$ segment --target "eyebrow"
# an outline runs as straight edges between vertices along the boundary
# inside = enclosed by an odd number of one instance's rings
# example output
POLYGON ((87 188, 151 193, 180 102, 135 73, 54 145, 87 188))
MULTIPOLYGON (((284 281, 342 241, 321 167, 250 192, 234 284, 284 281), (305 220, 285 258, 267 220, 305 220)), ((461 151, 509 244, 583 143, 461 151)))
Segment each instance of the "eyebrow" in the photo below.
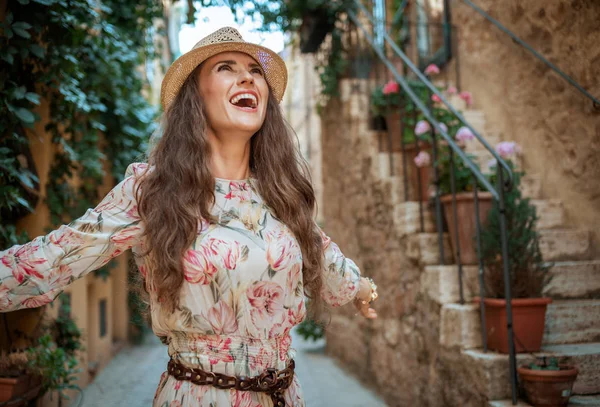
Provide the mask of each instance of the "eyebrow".
MULTIPOLYGON (((221 60, 223 61, 219 61, 213 66, 217 66, 217 65, 222 63, 226 64, 235 65, 237 64, 237 62, 233 60, 221 60)), ((257 63, 253 63, 248 66, 251 68, 260 68, 262 71, 262 67, 257 63)))

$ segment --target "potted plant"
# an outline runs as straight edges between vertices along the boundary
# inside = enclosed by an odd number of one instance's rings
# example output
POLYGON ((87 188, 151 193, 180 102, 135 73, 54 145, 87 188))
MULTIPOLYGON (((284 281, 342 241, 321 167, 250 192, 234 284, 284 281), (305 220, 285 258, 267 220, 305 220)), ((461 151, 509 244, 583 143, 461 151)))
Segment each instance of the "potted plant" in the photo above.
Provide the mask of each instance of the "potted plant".
POLYGON ((543 357, 541 362, 519 367, 518 371, 522 385, 525 391, 528 401, 536 407, 558 407, 567 406, 572 392, 573 386, 578 374, 578 369, 572 365, 559 364, 557 358, 548 358, 543 357))
POLYGON ((28 358, 26 353, 22 351, 18 351, 9 353, 3 352, 0 355, 0 402, 4 402, 10 400, 23 394, 29 389, 31 380, 27 370, 28 362, 28 358))
MULTIPOLYGON (((514 172, 514 184, 512 189, 505 193, 505 212, 507 236, 509 280, 512 294, 513 329, 516 352, 535 352, 540 350, 544 331, 546 308, 552 299, 542 296, 543 290, 550 278, 548 271, 549 265, 544 263, 539 246, 540 236, 536 229, 537 216, 535 206, 530 203, 529 199, 523 197, 519 188, 520 180, 524 173, 514 172)), ((500 223, 500 210, 498 201, 494 200, 481 234, 481 248, 485 270, 484 279, 486 294, 484 298, 487 342, 490 349, 508 353, 507 324, 506 307, 500 223)), ((509 166, 515 167, 509 159, 509 166)))
MULTIPOLYGON (((473 187, 473 172, 460 157, 455 154, 451 161, 451 148, 447 144, 441 143, 439 157, 437 162, 439 179, 440 197, 444 212, 451 245, 456 261, 464 265, 478 264, 478 259, 475 240, 477 225, 475 215, 476 214, 473 187), (456 220, 453 206, 452 181, 452 175, 454 179, 454 187, 456 207, 456 220), (460 257, 457 253, 460 246, 460 257)), ((479 184, 478 198, 479 202, 479 223, 484 225, 492 205, 492 195, 479 184)), ((455 141, 460 146, 464 146, 475 138, 474 134, 466 127, 460 127, 454 134, 455 141)), ((470 159, 475 162, 473 154, 466 154, 470 159)))

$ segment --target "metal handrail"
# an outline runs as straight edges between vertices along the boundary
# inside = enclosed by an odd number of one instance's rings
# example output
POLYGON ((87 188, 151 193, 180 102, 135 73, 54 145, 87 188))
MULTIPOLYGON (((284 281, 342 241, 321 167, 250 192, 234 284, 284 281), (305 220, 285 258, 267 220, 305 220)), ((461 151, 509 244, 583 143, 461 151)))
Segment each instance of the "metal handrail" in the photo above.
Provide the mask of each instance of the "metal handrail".
POLYGON ((533 54, 535 57, 549 67, 576 89, 588 98, 592 100, 597 106, 600 106, 600 100, 592 95, 573 79, 548 60, 515 34, 476 5, 471 0, 463 0, 463 2, 472 8, 506 34, 510 36, 513 40, 533 54))
MULTIPOLYGON (((506 189, 513 186, 513 171, 508 165, 496 152, 429 81, 394 42, 386 29, 384 33, 384 44, 389 46, 429 89, 432 93, 437 95, 447 107, 474 135, 496 159, 497 167, 497 189, 493 187, 479 169, 440 125, 432 112, 431 98, 427 100, 427 107, 415 93, 385 54, 382 46, 377 45, 373 37, 360 21, 354 10, 347 10, 348 17, 362 32, 364 36, 385 66, 412 101, 447 144, 450 154, 450 166, 452 205, 454 227, 457 235, 455 251, 457 260, 460 302, 464 304, 462 259, 460 253, 460 243, 458 237, 456 187, 454 176, 454 154, 458 155, 463 162, 470 170, 473 177, 476 219, 476 235, 479 264, 480 293, 481 295, 480 304, 484 350, 487 351, 487 337, 485 315, 483 274, 484 268, 481 250, 481 232, 479 222, 478 181, 490 192, 499 205, 500 229, 501 234, 504 283, 506 303, 510 374, 513 406, 517 404, 518 385, 512 314, 512 297, 510 283, 510 266, 508 262, 507 228, 504 198, 506 189), (505 171, 509 178, 507 182, 503 182, 505 171)), ((445 263, 438 168, 434 163, 434 183, 436 187, 435 201, 436 207, 436 220, 441 264, 445 263)), ((420 173, 417 171, 420 220, 421 232, 424 231, 422 194, 420 173)), ((373 27, 377 24, 373 17, 360 2, 356 0, 357 7, 366 15, 373 27)), ((406 155, 403 133, 401 129, 401 143, 402 147, 406 197, 406 155)), ((432 145, 433 163, 437 162, 436 137, 432 131, 432 145)), ((392 169, 392 144, 390 132, 388 135, 388 146, 390 153, 390 166, 392 169)), ((419 142, 416 138, 416 147, 419 152, 419 142)), ((401 120, 401 127, 405 121, 401 120)))
MULTIPOLYGON (((374 43, 370 35, 362 25, 353 10, 348 10, 348 15, 353 21, 363 32, 375 51, 383 62, 390 70, 397 81, 425 116, 439 132, 451 148, 465 163, 472 171, 478 179, 494 197, 498 200, 499 196, 496 190, 472 161, 444 130, 440 128, 439 124, 433 117, 425 106, 414 93, 410 87, 388 59, 384 55, 382 50, 374 43)), ((499 164, 508 174, 507 186, 512 185, 513 177, 513 173, 510 167, 489 144, 464 118, 460 112, 455 108, 421 72, 393 41, 386 29, 384 36, 388 44, 403 61, 432 92, 437 95, 450 111, 471 131, 476 138, 496 160, 499 164)), ((372 24, 375 25, 374 18, 360 2, 356 0, 356 4, 367 17, 372 24)))

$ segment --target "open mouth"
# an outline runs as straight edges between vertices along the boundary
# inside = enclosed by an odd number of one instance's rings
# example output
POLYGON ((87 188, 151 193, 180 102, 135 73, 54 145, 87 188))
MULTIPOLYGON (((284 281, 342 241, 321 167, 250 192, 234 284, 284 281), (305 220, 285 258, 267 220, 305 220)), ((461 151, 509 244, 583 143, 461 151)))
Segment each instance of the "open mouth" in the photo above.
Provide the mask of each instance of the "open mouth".
POLYGON ((244 93, 236 95, 230 99, 230 103, 237 107, 247 110, 251 110, 256 109, 257 105, 257 99, 255 95, 248 93, 244 93))

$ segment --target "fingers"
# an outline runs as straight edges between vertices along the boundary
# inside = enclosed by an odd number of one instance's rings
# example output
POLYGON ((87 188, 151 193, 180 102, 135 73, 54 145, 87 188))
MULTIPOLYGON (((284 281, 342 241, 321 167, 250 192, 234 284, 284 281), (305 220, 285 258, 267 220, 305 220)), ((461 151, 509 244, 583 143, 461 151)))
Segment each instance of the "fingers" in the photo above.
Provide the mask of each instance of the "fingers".
POLYGON ((365 304, 363 304, 359 302, 355 303, 355 304, 358 309, 360 314, 364 317, 369 319, 373 319, 377 318, 377 313, 374 309, 370 307, 369 303, 365 304))

